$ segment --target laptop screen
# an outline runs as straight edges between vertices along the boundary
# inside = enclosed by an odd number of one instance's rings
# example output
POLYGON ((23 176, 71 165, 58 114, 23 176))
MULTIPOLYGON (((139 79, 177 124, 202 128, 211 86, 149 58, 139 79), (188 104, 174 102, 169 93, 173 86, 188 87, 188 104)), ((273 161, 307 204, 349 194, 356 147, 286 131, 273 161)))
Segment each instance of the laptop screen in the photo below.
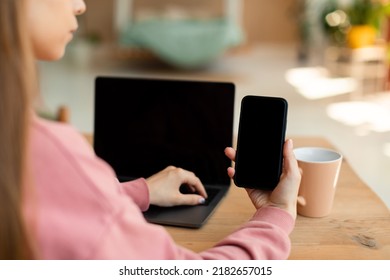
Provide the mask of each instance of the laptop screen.
POLYGON ((95 82, 95 102, 94 147, 97 155, 110 164, 115 171, 118 177, 127 177, 131 178, 148 177, 171 165, 189 170, 195 173, 204 184, 219 184, 230 185, 230 180, 225 169, 232 164, 224 154, 224 148, 232 145, 235 84, 224 82, 193 81, 154 79, 106 77, 98 77, 95 82))

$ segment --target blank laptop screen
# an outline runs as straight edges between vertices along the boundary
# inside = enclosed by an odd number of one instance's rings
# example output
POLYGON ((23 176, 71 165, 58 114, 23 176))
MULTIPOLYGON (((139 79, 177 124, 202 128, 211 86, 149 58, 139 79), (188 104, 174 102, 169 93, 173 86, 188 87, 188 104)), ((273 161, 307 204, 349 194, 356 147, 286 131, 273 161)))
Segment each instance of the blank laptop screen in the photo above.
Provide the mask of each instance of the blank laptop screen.
POLYGON ((219 184, 230 185, 230 180, 225 169, 232 164, 224 154, 224 148, 232 145, 234 101, 234 84, 225 82, 215 82, 129 78, 97 77, 95 84, 95 110, 94 147, 97 154, 112 166, 118 177, 127 177, 131 178, 148 177, 170 165, 180 167, 192 171, 201 179, 204 184, 219 184))

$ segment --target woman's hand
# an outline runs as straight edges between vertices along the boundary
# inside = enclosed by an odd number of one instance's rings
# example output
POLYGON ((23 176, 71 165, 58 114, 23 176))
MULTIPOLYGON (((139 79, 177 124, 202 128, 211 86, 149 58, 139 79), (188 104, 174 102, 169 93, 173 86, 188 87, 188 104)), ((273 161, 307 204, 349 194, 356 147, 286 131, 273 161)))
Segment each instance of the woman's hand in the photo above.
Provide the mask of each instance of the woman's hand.
MULTIPOLYGON (((284 161, 283 164, 283 172, 280 178, 280 180, 276 188, 272 192, 255 189, 246 189, 250 198, 256 209, 267 206, 277 207, 285 210, 291 214, 295 219, 297 214, 296 211, 297 198, 301 177, 301 173, 293 152, 293 144, 291 138, 285 142, 283 150, 284 161)), ((224 150, 227 157, 234 161, 236 153, 234 149, 229 147, 224 150)), ((228 175, 233 178, 235 171, 234 167, 228 167, 228 175)))
POLYGON ((204 203, 207 195, 203 185, 198 177, 196 177, 194 173, 177 167, 170 166, 146 179, 149 190, 150 198, 150 204, 161 206, 191 205, 196 205, 204 203), (195 194, 182 194, 179 189, 182 184, 186 184, 195 194))

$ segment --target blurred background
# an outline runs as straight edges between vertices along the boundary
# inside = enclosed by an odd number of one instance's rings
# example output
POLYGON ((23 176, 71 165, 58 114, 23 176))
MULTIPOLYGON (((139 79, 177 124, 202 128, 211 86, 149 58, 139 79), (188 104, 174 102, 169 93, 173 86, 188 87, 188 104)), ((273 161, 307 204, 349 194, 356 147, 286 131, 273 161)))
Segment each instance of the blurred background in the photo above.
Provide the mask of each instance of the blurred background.
POLYGON ((155 77, 181 79, 194 79, 235 82, 236 86, 235 135, 238 127, 239 106, 242 97, 249 94, 258 95, 281 96, 289 101, 287 136, 320 136, 329 140, 346 158, 360 177, 390 206, 390 94, 388 86, 389 76, 389 48, 388 15, 390 11, 388 1, 372 0, 146 0, 86 0, 87 12, 78 19, 80 27, 64 58, 58 62, 40 62, 42 99, 39 105, 41 113, 52 117, 63 105, 70 110, 69 122, 82 132, 93 133, 94 80, 97 75, 155 77))

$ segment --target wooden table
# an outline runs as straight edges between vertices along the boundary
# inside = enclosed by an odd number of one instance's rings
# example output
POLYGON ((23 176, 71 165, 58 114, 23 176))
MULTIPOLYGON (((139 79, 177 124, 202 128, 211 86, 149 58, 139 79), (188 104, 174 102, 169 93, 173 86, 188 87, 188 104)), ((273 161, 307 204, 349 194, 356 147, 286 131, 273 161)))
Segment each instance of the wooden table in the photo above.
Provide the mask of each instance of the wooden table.
MULTIPOLYGON (((375 193, 357 176, 348 163, 348 159, 344 159, 341 170, 332 212, 329 216, 322 218, 309 218, 298 216, 295 228, 291 235, 292 249, 289 259, 390 259, 390 213, 388 209, 375 193)), ((227 195, 218 207, 213 215, 201 229, 191 229, 172 227, 166 227, 176 242, 181 245, 194 251, 198 252, 209 248, 250 218, 254 212, 254 208, 248 198, 245 190, 232 186, 227 195)), ((318 146, 333 148, 326 139, 313 137, 309 138, 293 137, 295 147, 308 146, 318 146)))

